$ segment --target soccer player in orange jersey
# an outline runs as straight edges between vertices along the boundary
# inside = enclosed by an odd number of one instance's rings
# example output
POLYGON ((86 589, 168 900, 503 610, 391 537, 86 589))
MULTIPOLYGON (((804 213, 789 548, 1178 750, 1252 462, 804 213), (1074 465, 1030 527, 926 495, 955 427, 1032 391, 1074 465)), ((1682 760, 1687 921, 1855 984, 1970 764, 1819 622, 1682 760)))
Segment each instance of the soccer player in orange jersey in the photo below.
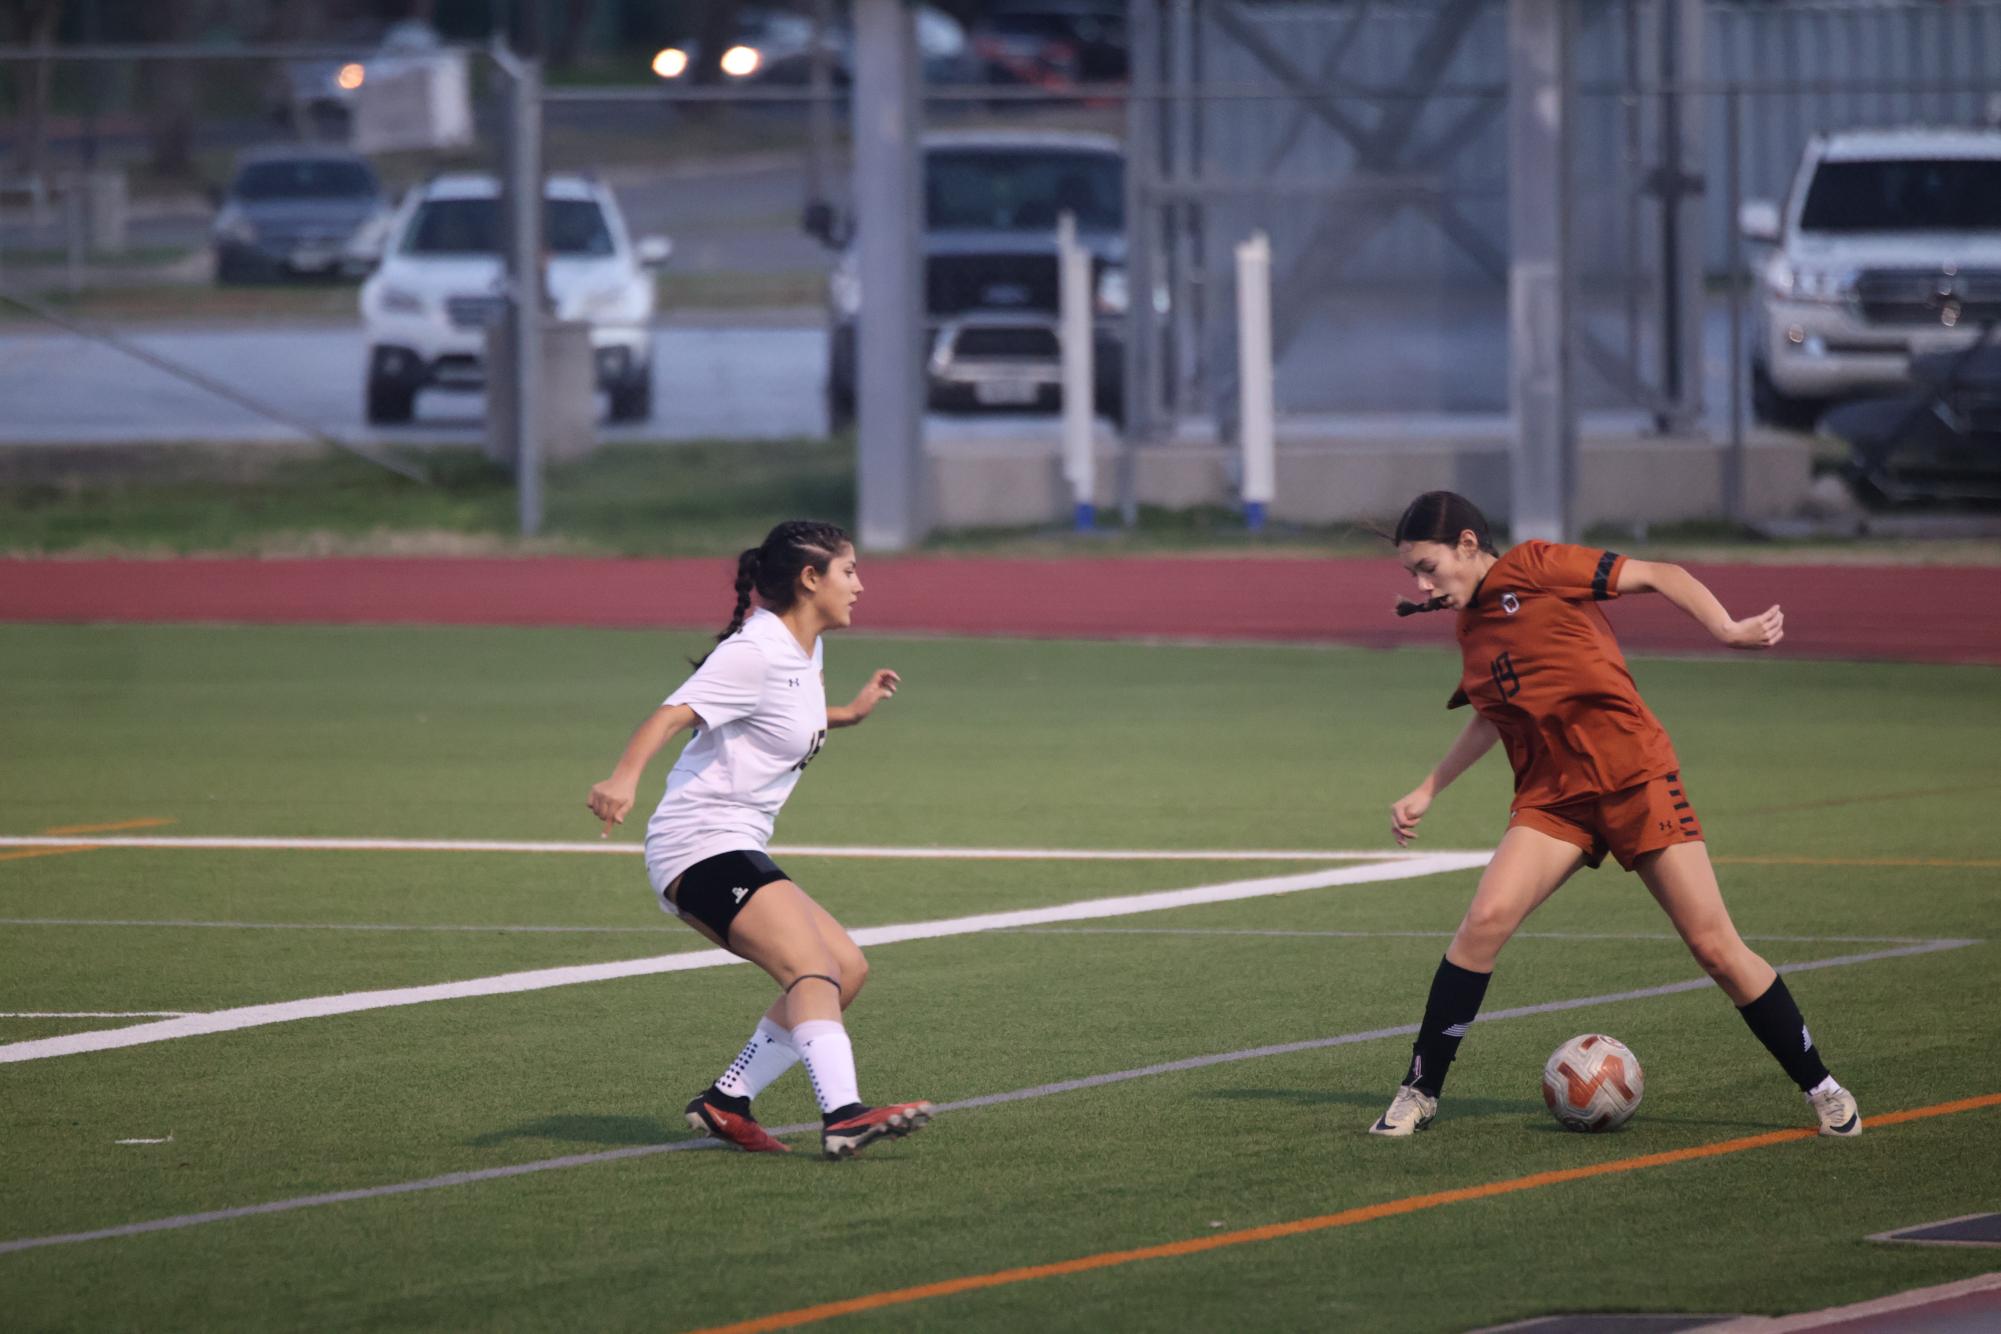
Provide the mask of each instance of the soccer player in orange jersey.
POLYGON ((1478 1011, 1499 952, 1525 919, 1582 866, 1598 867, 1608 853, 1644 882, 1700 965, 1726 992, 1754 1033, 1802 1090, 1825 1135, 1854 1136, 1863 1128, 1855 1099, 1829 1073, 1782 978, 1740 938, 1726 909, 1671 741, 1637 691, 1600 603, 1626 594, 1659 593, 1731 648, 1767 650, 1784 637, 1780 607, 1736 620, 1702 583, 1680 567, 1578 546, 1527 540, 1500 555, 1479 510, 1459 494, 1423 493, 1406 508, 1393 533, 1400 559, 1428 600, 1398 610, 1455 610, 1464 667, 1449 707, 1472 706, 1473 715, 1429 776, 1392 806, 1392 833, 1407 846, 1435 797, 1500 740, 1514 770, 1516 788, 1507 830, 1435 975, 1407 1073, 1390 1107, 1370 1129, 1377 1135, 1407 1136, 1431 1124, 1449 1065, 1478 1011))

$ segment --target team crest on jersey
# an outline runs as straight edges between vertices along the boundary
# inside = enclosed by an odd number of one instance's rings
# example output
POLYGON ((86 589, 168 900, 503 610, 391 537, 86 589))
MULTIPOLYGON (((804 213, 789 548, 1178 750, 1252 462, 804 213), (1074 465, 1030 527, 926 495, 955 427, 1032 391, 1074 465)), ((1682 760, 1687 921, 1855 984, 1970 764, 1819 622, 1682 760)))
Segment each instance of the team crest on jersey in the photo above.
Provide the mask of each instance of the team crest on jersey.
POLYGON ((1500 601, 1505 614, 1512 615, 1518 612, 1520 604, 1515 594, 1511 592, 1503 592, 1500 601))

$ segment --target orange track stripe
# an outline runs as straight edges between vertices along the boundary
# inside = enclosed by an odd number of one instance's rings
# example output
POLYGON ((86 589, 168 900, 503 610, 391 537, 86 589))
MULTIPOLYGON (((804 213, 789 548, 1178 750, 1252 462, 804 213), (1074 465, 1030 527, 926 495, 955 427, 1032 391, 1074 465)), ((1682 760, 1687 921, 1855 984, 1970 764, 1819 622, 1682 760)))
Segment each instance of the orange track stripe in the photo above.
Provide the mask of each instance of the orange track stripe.
MULTIPOLYGON (((1336 1213, 1141 1248, 1102 1253, 1050 1264, 1016 1268, 861 1296, 702 1330, 696 1334, 754 1334, 800 1326, 850 1314, 1044 1278, 1061 1276, 1148 1260, 1179 1257, 1222 1248, 1363 1223, 1444 1206, 1596 1177, 1727 1155, 1815 1137, 1817 1131, 1801 1127, 1582 1167, 1548 1172, 1349 1209, 1336 1213)), ((2001 1092, 1871 1117, 1867 1124, 1873 1128, 2001 1105, 2001 1092)))
MULTIPOLYGON (((160 827, 175 824, 176 820, 165 818, 144 818, 117 822, 53 827, 43 830, 43 834, 57 837, 98 834, 160 827)), ((31 858, 66 855, 97 850, 93 844, 70 847, 43 847, 0 851, 0 861, 22 860, 31 858)))
POLYGON ((78 846, 76 847, 40 847, 0 851, 0 861, 8 861, 50 856, 56 856, 95 850, 92 846, 78 846))
POLYGON ((161 827, 175 824, 175 820, 167 818, 143 818, 118 822, 55 827, 43 830, 44 835, 63 836, 97 834, 161 827))

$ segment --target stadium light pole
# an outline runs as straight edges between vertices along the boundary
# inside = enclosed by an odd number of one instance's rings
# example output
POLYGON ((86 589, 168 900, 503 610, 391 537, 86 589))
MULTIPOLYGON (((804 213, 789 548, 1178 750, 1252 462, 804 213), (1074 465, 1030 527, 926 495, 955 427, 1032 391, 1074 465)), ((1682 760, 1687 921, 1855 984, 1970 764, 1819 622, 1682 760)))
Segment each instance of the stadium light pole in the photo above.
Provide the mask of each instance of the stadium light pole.
POLYGON ((921 232, 918 215, 920 177, 914 20, 907 0, 855 0, 855 65, 852 89, 853 187, 861 303, 857 319, 857 528, 862 545, 876 551, 906 550, 924 536, 922 410, 921 232))

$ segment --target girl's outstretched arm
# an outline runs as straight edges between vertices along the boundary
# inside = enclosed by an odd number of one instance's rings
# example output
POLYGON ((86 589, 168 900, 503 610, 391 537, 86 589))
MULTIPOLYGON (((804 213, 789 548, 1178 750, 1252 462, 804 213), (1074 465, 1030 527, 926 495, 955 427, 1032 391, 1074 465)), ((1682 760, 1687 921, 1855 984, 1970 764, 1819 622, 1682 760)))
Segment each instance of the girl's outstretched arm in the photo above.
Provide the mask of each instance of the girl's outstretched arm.
POLYGON ((849 705, 829 708, 827 712, 830 729, 855 726, 868 717, 878 702, 895 694, 900 684, 900 675, 893 670, 885 668, 874 671, 868 681, 849 705))
POLYGON ((701 725, 701 720, 691 707, 684 705, 664 705, 647 717, 634 731, 611 776, 593 786, 586 802, 593 815, 604 822, 600 837, 608 837, 614 824, 621 824, 634 803, 638 782, 653 757, 679 732, 701 725))
POLYGON ((1704 584, 1678 565, 1628 559, 1620 569, 1617 585, 1620 594, 1658 592, 1724 644, 1736 648, 1757 650, 1773 647, 1783 639, 1783 613, 1776 603, 1762 613, 1740 620, 1732 618, 1722 604, 1704 584))
POLYGON ((1407 846, 1416 836, 1416 827, 1434 798, 1492 747, 1499 735, 1493 724, 1476 714, 1468 722, 1429 776, 1416 788, 1395 803, 1392 808, 1392 832, 1399 846, 1407 846))

